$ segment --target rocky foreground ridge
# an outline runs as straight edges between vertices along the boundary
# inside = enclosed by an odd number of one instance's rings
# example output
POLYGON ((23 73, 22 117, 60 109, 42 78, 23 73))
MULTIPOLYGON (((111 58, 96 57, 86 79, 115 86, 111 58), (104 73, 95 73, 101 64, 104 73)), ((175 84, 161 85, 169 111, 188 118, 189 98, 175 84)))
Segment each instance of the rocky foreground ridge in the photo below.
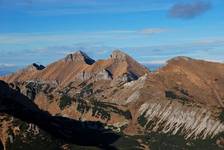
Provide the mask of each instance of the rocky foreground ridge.
MULTIPOLYGON (((136 141, 139 145, 137 149, 158 149, 162 147, 173 149, 205 149, 203 148, 216 149, 223 149, 224 115, 224 64, 191 59, 187 57, 177 57, 168 61, 166 65, 155 72, 151 72, 128 55, 116 49, 108 59, 95 61, 83 52, 79 51, 73 54, 69 54, 64 58, 45 67, 37 64, 33 64, 24 69, 10 75, 2 77, 0 79, 8 83, 12 87, 24 95, 42 111, 47 111, 52 116, 60 116, 82 122, 89 121, 102 123, 104 127, 120 135, 125 135, 136 141), (158 144, 157 142, 161 143, 161 139, 164 144, 158 144)), ((1 122, 0 129, 0 138, 5 148, 7 141, 11 139, 9 134, 4 128, 13 122, 9 120, 1 122)), ((20 128, 14 125, 10 125, 10 129, 20 128)), ((12 114, 2 111, 4 113, 17 117, 12 114)), ((38 124, 38 122, 31 122, 31 124, 38 124)))

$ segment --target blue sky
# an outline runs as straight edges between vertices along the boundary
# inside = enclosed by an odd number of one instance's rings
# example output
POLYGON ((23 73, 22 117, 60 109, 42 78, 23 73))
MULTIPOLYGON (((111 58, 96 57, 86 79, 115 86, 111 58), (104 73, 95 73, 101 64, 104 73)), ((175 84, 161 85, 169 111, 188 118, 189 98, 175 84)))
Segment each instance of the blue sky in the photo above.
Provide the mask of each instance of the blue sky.
POLYGON ((128 53, 140 62, 148 64, 161 64, 172 57, 179 56, 187 56, 195 58, 223 62, 224 58, 224 1, 222 0, 127 0, 9 0, 0 0, 0 70, 11 67, 16 68, 20 68, 25 66, 34 62, 40 63, 45 65, 60 58, 69 53, 78 50, 83 50, 92 57, 96 59, 108 57, 112 50, 117 49, 121 49, 128 53))

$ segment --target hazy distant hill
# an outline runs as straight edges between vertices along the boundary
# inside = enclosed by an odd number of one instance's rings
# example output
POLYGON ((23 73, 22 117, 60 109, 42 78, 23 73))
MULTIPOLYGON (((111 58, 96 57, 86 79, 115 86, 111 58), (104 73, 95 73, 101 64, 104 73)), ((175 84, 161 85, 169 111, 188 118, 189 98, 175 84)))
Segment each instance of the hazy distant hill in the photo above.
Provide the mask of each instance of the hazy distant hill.
POLYGON ((0 76, 6 75, 14 72, 19 68, 16 67, 7 67, 1 68, 0 66, 0 76))

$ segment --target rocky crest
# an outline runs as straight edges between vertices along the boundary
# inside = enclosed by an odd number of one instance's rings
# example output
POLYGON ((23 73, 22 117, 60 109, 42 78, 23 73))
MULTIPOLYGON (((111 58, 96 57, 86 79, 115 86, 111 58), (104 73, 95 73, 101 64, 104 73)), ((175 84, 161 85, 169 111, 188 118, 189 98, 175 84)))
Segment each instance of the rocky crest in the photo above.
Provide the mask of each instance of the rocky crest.
POLYGON ((72 54, 68 54, 65 58, 64 60, 67 62, 72 61, 79 63, 83 63, 81 62, 91 65, 96 61, 91 58, 85 53, 81 51, 77 51, 76 53, 72 54))
POLYGON ((123 52, 119 50, 115 50, 115 52, 114 50, 110 56, 111 59, 119 61, 124 61, 128 58, 126 57, 130 57, 128 55, 123 52))
POLYGON ((102 60, 96 62, 88 56, 83 51, 78 51, 73 54, 69 54, 63 59, 53 63, 49 65, 44 69, 40 69, 36 72, 31 72, 32 76, 24 71, 18 71, 24 73, 22 74, 17 73, 1 78, 8 82, 21 81, 38 80, 53 81, 57 81, 65 85, 72 81, 77 80, 77 78, 82 80, 82 81, 91 79, 94 80, 105 80, 103 79, 109 80, 113 78, 117 78, 125 80, 125 82, 131 80, 135 80, 139 77, 149 72, 145 67, 138 63, 128 55, 120 51, 114 51, 111 57, 112 59, 102 60), (113 61, 116 60, 116 62, 113 61))

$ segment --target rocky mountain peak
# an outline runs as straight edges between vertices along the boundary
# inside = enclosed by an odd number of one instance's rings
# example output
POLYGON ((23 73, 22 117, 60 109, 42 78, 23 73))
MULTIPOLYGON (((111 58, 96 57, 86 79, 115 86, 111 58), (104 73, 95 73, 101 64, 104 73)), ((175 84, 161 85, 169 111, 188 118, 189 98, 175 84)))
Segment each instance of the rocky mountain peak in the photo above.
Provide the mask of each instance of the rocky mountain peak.
POLYGON ((192 60, 192 58, 184 56, 177 56, 179 57, 175 57, 168 61, 169 64, 169 62, 173 62, 176 61, 174 62, 179 61, 177 62, 184 61, 188 61, 192 60))
POLYGON ((71 61, 76 62, 82 62, 86 63, 90 65, 94 63, 96 61, 91 58, 85 53, 81 51, 78 51, 72 54, 68 54, 65 58, 64 60, 67 62, 71 61))
POLYGON ((111 59, 123 61, 126 60, 127 56, 128 58, 128 55, 120 50, 115 50, 115 52, 114 50, 110 56, 111 59))

